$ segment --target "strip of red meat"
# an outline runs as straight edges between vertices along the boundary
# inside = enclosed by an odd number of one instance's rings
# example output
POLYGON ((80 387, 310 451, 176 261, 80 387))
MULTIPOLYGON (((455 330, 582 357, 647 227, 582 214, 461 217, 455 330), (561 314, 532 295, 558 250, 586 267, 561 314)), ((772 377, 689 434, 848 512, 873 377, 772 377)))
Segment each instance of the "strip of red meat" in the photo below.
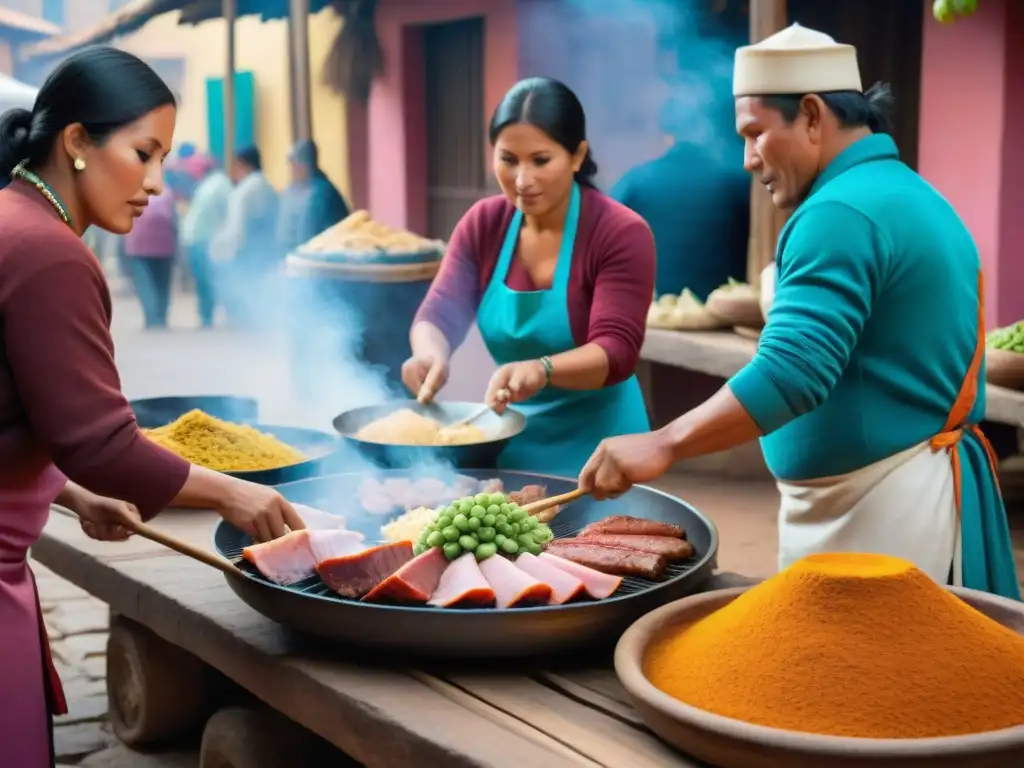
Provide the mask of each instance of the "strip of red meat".
POLYGON ((623 547, 651 553, 661 555, 671 562, 687 559, 693 555, 695 548, 686 540, 668 536, 638 535, 622 535, 593 533, 586 536, 577 537, 580 543, 591 543, 617 547, 623 547))
POLYGON ((437 588, 443 573, 449 564, 440 548, 431 548, 404 565, 378 585, 361 599, 367 602, 386 602, 420 604, 425 604, 437 588))
POLYGON ((552 541, 548 546, 547 551, 562 558, 608 574, 643 577, 649 579, 656 579, 662 576, 668 565, 666 558, 660 555, 621 547, 616 547, 587 543, 581 539, 562 539, 552 541))
POLYGON ((587 526, 580 532, 579 536, 588 536, 594 534, 638 535, 667 536, 685 539, 686 533, 683 527, 668 523, 629 516, 621 515, 617 516, 611 516, 587 526))
POLYGON ((331 558, 318 563, 316 571, 327 586, 342 596, 350 598, 358 598, 368 593, 413 558, 412 546, 410 542, 401 542, 394 544, 387 544, 367 549, 352 555, 331 558))

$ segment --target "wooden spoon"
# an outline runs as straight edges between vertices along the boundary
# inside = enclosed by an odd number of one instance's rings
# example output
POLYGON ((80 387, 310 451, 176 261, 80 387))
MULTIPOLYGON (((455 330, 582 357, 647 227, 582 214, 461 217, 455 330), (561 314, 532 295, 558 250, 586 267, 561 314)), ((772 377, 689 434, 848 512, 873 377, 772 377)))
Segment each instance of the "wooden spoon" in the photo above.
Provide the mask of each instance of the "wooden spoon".
MULTIPOLYGON (((125 528, 142 537, 171 549, 179 553, 236 577, 244 578, 244 574, 231 562, 186 542, 169 535, 142 522, 127 519, 121 523, 125 528)), ((78 519, 74 512, 57 506, 56 511, 67 517, 78 519)))
POLYGON ((520 508, 531 515, 536 515, 542 522, 546 523, 553 519, 554 515, 549 516, 545 519, 537 514, 546 510, 566 504, 583 496, 586 492, 577 487, 575 490, 536 501, 521 506, 520 508))

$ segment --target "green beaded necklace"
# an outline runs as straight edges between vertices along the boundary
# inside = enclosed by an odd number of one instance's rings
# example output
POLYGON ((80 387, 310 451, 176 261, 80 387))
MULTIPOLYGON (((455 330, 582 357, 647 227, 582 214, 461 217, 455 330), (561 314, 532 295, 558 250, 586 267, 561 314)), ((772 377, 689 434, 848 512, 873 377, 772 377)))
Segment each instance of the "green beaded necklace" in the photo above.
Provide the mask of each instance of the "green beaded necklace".
POLYGON ((26 168, 28 160, 24 160, 11 171, 11 179, 21 179, 35 188, 42 196, 48 200, 55 209, 64 223, 73 228, 71 218, 59 197, 41 178, 26 168))

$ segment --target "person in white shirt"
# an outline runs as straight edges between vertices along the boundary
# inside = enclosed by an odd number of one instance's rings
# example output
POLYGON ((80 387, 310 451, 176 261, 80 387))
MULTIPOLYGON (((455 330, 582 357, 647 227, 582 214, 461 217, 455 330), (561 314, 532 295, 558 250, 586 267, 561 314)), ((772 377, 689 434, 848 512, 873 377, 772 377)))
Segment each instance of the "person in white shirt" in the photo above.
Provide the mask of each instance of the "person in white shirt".
POLYGON ((222 226, 210 244, 209 257, 214 264, 218 294, 222 296, 231 323, 248 324, 254 319, 265 279, 279 258, 276 247, 275 230, 279 196, 263 173, 258 149, 250 147, 237 152, 231 167, 231 177, 235 185, 228 198, 226 215, 222 226))
POLYGON ((182 222, 181 239, 186 249, 190 268, 195 281, 199 319, 203 328, 213 327, 216 300, 213 275, 209 257, 210 245, 226 218, 228 200, 234 187, 227 174, 217 166, 216 161, 210 156, 197 153, 184 161, 188 174, 198 182, 182 222))

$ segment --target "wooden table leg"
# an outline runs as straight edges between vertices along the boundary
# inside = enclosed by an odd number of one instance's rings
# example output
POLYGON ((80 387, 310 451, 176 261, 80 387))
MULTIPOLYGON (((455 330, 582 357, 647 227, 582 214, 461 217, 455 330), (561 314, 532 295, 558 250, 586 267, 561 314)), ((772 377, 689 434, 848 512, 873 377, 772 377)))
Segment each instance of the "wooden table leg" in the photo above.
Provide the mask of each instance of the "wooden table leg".
POLYGON ((204 664, 191 654, 165 641, 145 627, 121 616, 112 616, 110 634, 107 647, 107 671, 106 680, 112 726, 117 737, 128 746, 139 746, 171 740, 198 730, 209 715, 210 707, 207 670, 204 664))
POLYGON ((204 729, 200 757, 200 768, 296 768, 300 766, 329 765, 333 768, 359 768, 359 764, 318 737, 278 713, 263 708, 249 707, 228 707, 220 710, 211 717, 204 729))

